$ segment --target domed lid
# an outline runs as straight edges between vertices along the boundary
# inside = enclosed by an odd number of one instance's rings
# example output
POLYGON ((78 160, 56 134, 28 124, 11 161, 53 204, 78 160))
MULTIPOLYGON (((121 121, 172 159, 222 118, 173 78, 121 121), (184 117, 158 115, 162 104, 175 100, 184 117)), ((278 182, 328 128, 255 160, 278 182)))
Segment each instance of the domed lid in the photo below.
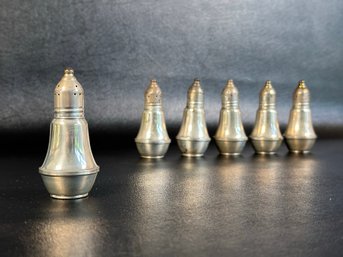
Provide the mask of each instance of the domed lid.
POLYGON ((190 107, 202 107, 204 102, 204 96, 203 91, 201 87, 200 82, 198 79, 194 79, 194 81, 190 88, 189 88, 187 96, 187 106, 190 107))
POLYGON ((266 80, 265 84, 260 93, 260 107, 263 108, 273 108, 275 107, 276 97, 276 92, 274 89, 270 80, 266 80))
POLYGON ((145 93, 145 105, 148 106, 155 106, 162 105, 162 94, 161 90, 158 85, 156 80, 154 79, 152 80, 151 80, 150 84, 146 90, 145 93))
POLYGON ((306 85, 304 80, 300 80, 298 83, 298 85, 294 92, 293 97, 293 101, 294 105, 308 105, 310 102, 310 92, 306 85))
POLYGON ((227 83, 222 92, 222 106, 225 107, 231 106, 233 105, 237 105, 239 100, 239 93, 237 89, 234 84, 233 80, 228 80, 227 83))
POLYGON ((54 95, 54 105, 56 110, 62 109, 64 110, 68 109, 72 110, 73 109, 84 109, 84 92, 82 87, 80 83, 79 83, 74 75, 74 70, 71 68, 65 68, 64 75, 60 81, 55 88, 54 95))

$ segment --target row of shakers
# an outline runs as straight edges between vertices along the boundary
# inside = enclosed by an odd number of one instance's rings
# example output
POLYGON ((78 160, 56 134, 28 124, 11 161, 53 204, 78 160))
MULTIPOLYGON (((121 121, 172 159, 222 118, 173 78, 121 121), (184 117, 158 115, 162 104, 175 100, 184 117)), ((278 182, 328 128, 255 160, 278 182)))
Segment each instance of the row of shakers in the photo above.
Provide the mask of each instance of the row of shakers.
MULTIPOLYGON (((149 86, 145 92, 145 101, 140 128, 135 141, 139 152, 142 158, 162 158, 167 151, 171 141, 167 132, 164 115, 162 108, 162 93, 156 81, 152 80, 149 86)), ((204 106, 204 94, 199 80, 195 79, 188 91, 187 100, 187 104, 184 110, 182 124, 176 139, 183 156, 197 157, 201 156, 205 153, 211 139, 208 133, 206 124, 204 106)), ((219 152, 223 155, 239 155, 242 151, 248 139, 243 127, 239 105, 239 93, 232 80, 228 81, 222 92, 222 107, 220 111, 219 124, 214 137, 219 152)), ((281 145, 283 140, 278 121, 276 107, 276 93, 269 79, 260 92, 259 105, 256 115, 255 125, 250 136, 251 142, 257 154, 275 154, 281 145)), ((313 129, 310 105, 310 92, 302 79, 298 84, 293 96, 293 106, 291 110, 288 125, 284 135, 289 151, 296 153, 308 153, 313 146, 317 137, 313 129)))
MULTIPOLYGON (((74 75, 74 69, 66 68, 62 78, 55 87, 54 94, 54 118, 50 125, 50 136, 48 149, 44 162, 39 169, 43 182, 51 197, 59 199, 75 199, 86 197, 93 186, 99 171, 99 167, 93 157, 90 145, 87 121, 84 116, 84 92, 83 88, 74 75)), ((167 151, 170 141, 166 128, 162 105, 162 93, 155 80, 152 81, 145 93, 145 106, 140 129, 136 141, 138 149, 142 157, 151 158, 162 158, 167 151)), ((188 99, 181 128, 177 138, 179 146, 183 154, 189 156, 201 156, 206 150, 210 140, 206 127, 204 109, 204 97, 199 81, 195 80, 188 92, 188 99)), ((242 124, 238 103, 238 92, 231 79, 224 89, 222 96, 222 106, 219 125, 215 138, 218 148, 222 154, 237 154, 241 152, 247 140, 242 124)), ((279 129, 275 107, 275 92, 269 80, 262 90, 260 96, 260 106, 257 113, 256 125, 251 136, 254 147, 258 153, 274 153, 281 144, 282 136, 279 129)), ((316 136, 313 130, 309 105, 310 100, 309 91, 302 80, 294 94, 294 103, 285 137, 290 150, 296 152, 308 152, 315 142, 316 136)))

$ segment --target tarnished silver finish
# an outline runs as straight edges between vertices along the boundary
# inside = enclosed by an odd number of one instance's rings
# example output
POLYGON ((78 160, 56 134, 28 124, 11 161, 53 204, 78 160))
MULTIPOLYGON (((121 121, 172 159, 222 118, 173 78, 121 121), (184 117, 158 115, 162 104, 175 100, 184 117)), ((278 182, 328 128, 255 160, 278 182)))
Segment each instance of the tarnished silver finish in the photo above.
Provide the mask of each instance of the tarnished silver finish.
POLYGON ((188 91, 187 101, 187 105, 184 110, 182 124, 179 132, 176 138, 179 147, 182 153, 182 155, 186 156, 195 157, 202 156, 207 149, 210 141, 206 125, 205 117, 204 104, 204 96, 203 91, 200 85, 200 80, 195 79, 192 85, 188 91))
POLYGON ((94 184, 99 168, 93 157, 89 141, 88 126, 87 122, 84 117, 84 92, 81 85, 74 76, 74 72, 71 68, 67 68, 62 78, 55 88, 54 95, 54 118, 51 123, 50 128, 50 139, 47 154, 43 164, 39 169, 41 175, 44 183, 51 197, 61 199, 74 199, 86 197, 94 184))
POLYGON ((283 138, 279 126, 275 104, 276 102, 276 92, 272 86, 271 81, 267 80, 263 88, 260 93, 260 99, 259 107, 256 114, 256 119, 254 128, 250 137, 254 148, 257 154, 275 154, 281 145, 283 138))
POLYGON ((171 141, 168 135, 165 122, 164 113, 162 107, 162 93, 158 85, 156 80, 152 80, 149 86, 145 92, 145 98, 144 111, 143 111, 140 129, 137 136, 135 140, 137 148, 142 158, 163 158, 168 149, 169 145, 171 141))
POLYGON ((298 85, 293 95, 293 106, 290 113, 288 125, 284 134, 285 139, 290 152, 297 153, 308 153, 311 149, 315 142, 317 137, 313 127, 311 114, 310 103, 310 94, 309 90, 306 85, 304 80, 300 80, 298 85))
POLYGON ((222 155, 239 155, 242 151, 245 145, 248 138, 247 137, 244 130, 241 118, 241 113, 239 107, 239 93, 232 80, 228 80, 227 84, 223 90, 221 95, 222 101, 222 107, 220 113, 219 124, 216 132, 214 136, 217 147, 219 151, 222 155))

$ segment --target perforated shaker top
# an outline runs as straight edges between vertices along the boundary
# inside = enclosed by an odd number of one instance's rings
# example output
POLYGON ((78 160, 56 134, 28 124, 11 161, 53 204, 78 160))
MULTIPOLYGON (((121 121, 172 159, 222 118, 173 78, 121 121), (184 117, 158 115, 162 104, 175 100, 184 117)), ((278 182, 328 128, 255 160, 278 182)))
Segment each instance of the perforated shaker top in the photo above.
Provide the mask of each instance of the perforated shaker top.
POLYGON ((161 106, 162 104, 162 94, 161 90, 158 85, 156 80, 151 80, 149 87, 146 89, 145 94, 145 106, 161 106))
POLYGON ((84 92, 82 87, 80 83, 79 83, 74 75, 74 70, 70 68, 65 68, 64 75, 60 81, 55 88, 54 95, 54 105, 55 111, 59 112, 78 111, 83 111, 84 107, 84 92))
POLYGON ((306 85, 304 80, 300 80, 302 81, 299 81, 298 85, 294 92, 293 97, 293 105, 301 107, 301 106, 305 107, 309 107, 310 103, 310 92, 306 85))
POLYGON ((195 79, 188 91, 187 98, 187 106, 191 108, 197 107, 202 108, 204 104, 204 96, 203 91, 201 87, 200 82, 198 79, 195 79))
POLYGON ((260 108, 265 109, 271 109, 275 108, 276 98, 276 92, 273 87, 270 80, 266 80, 265 84, 260 93, 260 108))
POLYGON ((235 107, 238 105, 239 99, 239 93, 237 89, 234 84, 233 80, 228 80, 227 83, 222 92, 222 107, 226 108, 231 107, 235 107))

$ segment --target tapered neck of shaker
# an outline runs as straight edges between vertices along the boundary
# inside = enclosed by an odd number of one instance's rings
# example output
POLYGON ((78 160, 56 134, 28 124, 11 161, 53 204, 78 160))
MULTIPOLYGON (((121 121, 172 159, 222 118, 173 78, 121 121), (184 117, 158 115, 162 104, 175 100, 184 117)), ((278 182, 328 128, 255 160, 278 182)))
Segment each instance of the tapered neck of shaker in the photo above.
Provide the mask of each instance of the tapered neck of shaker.
POLYGON ((204 104, 204 96, 203 91, 201 87, 200 82, 198 79, 195 79, 193 83, 190 87, 188 91, 187 98, 187 107, 190 108, 203 108, 204 104))
POLYGON ((146 90, 145 93, 145 100, 144 104, 146 108, 153 107, 153 106, 160 107, 162 106, 162 92, 155 79, 150 80, 150 84, 146 90))
POLYGON ((274 110, 276 107, 276 93, 271 83, 272 82, 268 80, 265 84, 260 93, 260 99, 259 108, 265 110, 274 110))
POLYGON ((228 80, 227 83, 222 92, 222 108, 229 109, 234 109, 238 108, 239 104, 239 93, 237 89, 234 84, 233 80, 228 80))
POLYGON ((306 85, 304 80, 300 80, 302 81, 299 81, 298 85, 294 92, 293 97, 293 108, 296 109, 309 109, 310 107, 310 92, 306 85))

